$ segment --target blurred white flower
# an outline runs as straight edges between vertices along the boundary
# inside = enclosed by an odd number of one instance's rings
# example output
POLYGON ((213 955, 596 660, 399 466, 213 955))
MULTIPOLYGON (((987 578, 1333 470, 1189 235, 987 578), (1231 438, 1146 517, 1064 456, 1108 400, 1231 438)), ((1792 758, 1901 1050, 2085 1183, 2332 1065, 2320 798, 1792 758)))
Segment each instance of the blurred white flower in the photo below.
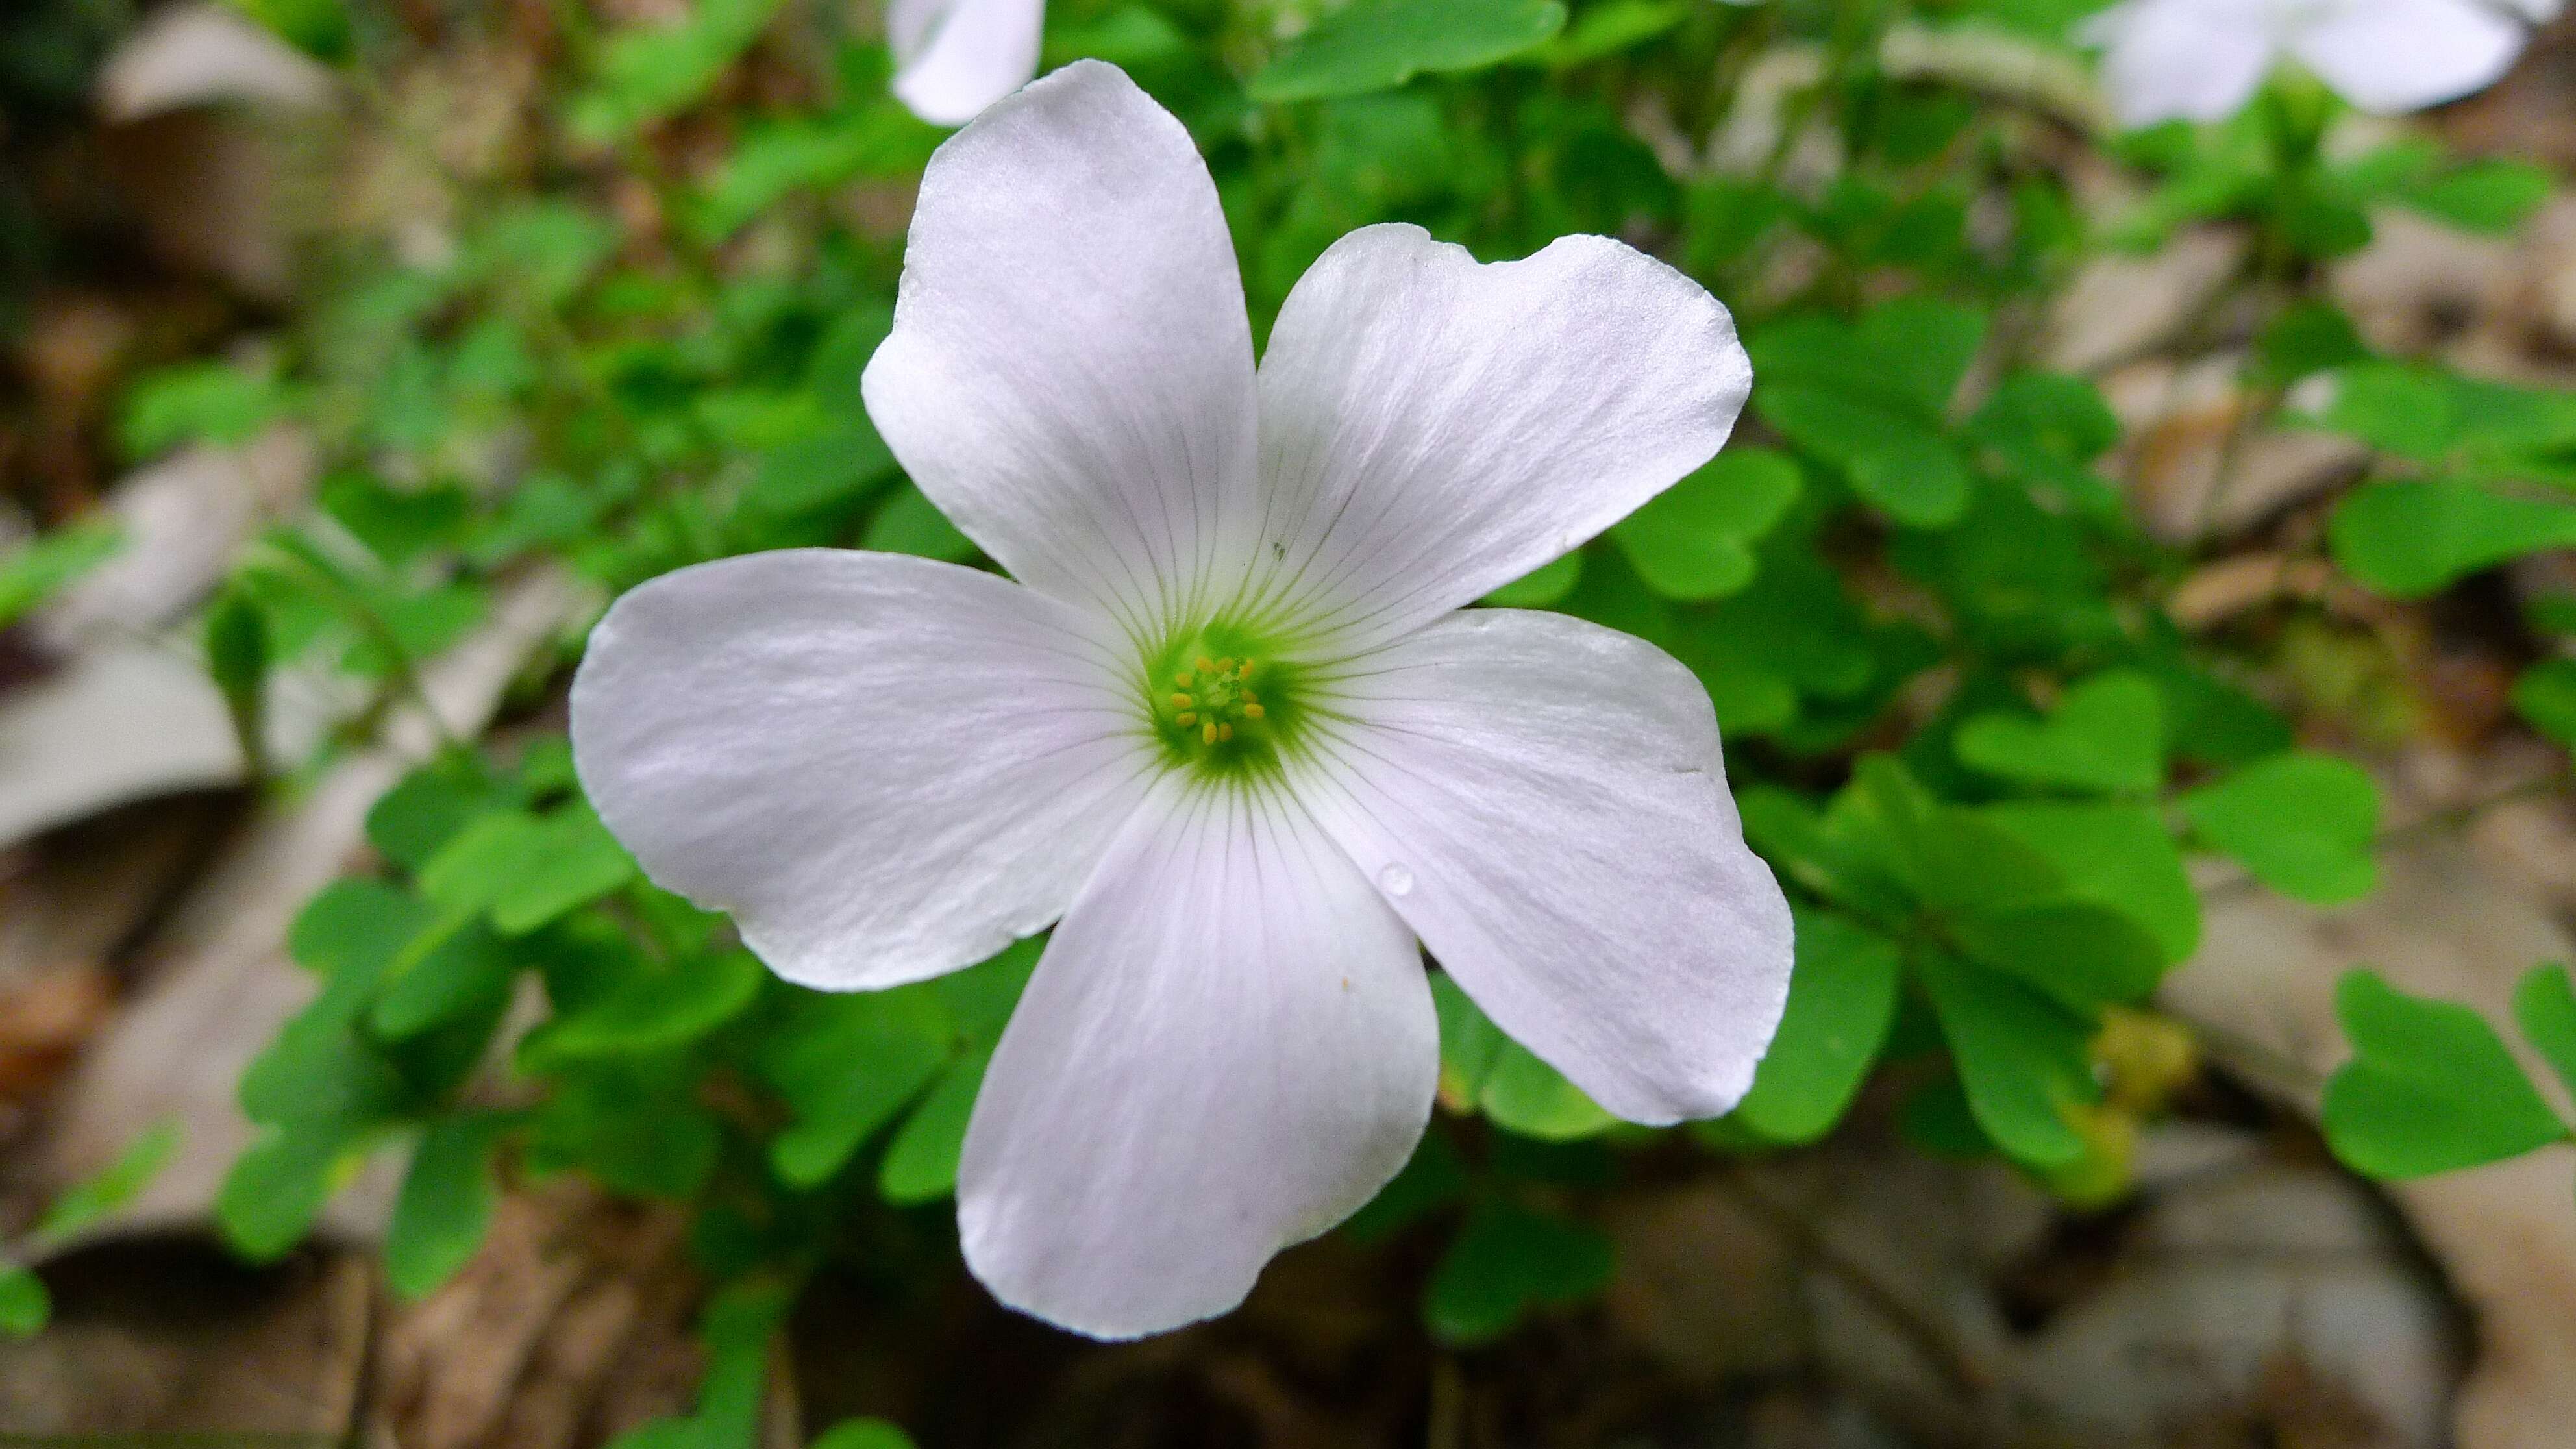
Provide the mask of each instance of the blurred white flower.
POLYGON ((1039 64, 1045 0, 892 0, 887 17, 888 38, 898 67, 891 89, 919 118, 937 125, 959 126, 1034 77, 1039 64))
POLYGON ((2209 122, 2232 115, 2252 97, 2274 64, 2285 57, 2300 63, 2358 109, 2384 115, 2412 111, 2467 95, 2499 80, 2528 40, 2528 25, 2554 16, 2561 0, 2125 0, 2087 21, 2082 38, 2106 49, 2104 72, 2114 109, 2122 123, 2135 127, 2175 118, 2209 122))
POLYGON ((1785 1003, 1792 924, 1779 886, 1743 842, 1706 693, 1685 667, 1640 640, 1562 615, 1460 607, 1590 538, 1714 454, 1747 398, 1751 370, 1726 309, 1683 275, 1608 238, 1571 236, 1522 261, 1487 266, 1407 225, 1372 226, 1342 238, 1293 289, 1257 371, 1236 263, 1215 189, 1185 130, 1112 66, 1079 62, 995 106, 941 147, 921 185, 893 332, 864 374, 868 410, 918 486, 1017 579, 910 557, 815 549, 738 557, 678 571, 628 592, 597 627, 573 688, 573 747, 590 798, 657 882, 735 917, 747 943, 784 978, 829 990, 885 988, 966 966, 1062 917, 989 1066, 966 1140, 958 1191, 966 1259, 1004 1302, 1091 1335, 1137 1336, 1228 1310, 1270 1257, 1360 1207, 1403 1163, 1425 1127, 1437 1078, 1437 1028, 1416 938, 1496 1021, 1620 1117, 1657 1124, 1726 1111, 1746 1089, 1785 1003))

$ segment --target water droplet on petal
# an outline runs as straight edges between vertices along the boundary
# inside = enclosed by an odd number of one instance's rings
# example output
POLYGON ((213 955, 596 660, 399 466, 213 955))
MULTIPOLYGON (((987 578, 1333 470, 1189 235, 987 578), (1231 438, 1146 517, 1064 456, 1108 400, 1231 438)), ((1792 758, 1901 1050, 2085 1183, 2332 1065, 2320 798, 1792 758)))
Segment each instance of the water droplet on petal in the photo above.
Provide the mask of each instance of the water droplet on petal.
POLYGON ((1378 872, 1377 883, 1387 895, 1399 897, 1409 894, 1414 885, 1414 874, 1402 864, 1389 864, 1378 872))

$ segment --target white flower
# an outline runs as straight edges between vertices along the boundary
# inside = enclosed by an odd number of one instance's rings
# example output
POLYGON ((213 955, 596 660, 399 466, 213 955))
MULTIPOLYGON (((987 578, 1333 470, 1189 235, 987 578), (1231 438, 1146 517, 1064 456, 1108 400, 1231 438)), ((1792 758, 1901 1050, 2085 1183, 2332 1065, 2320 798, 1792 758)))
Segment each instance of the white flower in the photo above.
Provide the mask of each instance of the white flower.
POLYGON ((1036 75, 1040 54, 1045 0, 892 0, 887 17, 888 38, 898 68, 891 87, 898 99, 922 119, 937 125, 961 125, 1036 75))
POLYGON ((1487 266, 1407 225, 1347 235, 1296 286, 1257 372, 1236 263, 1213 183, 1183 129, 1112 66, 1082 62, 998 104, 940 148, 921 185, 893 332, 864 374, 868 410, 917 484, 1016 579, 914 558, 817 548, 688 567, 625 594, 596 629, 572 691, 575 760, 599 812, 660 884, 733 914, 747 943, 784 978, 829 990, 884 988, 960 968, 1062 917, 989 1066, 963 1150, 958 1208, 967 1262, 1004 1302, 1099 1337, 1148 1334, 1230 1309, 1271 1255, 1353 1212, 1399 1168, 1425 1128, 1437 1076, 1437 1028, 1416 938, 1498 1023, 1622 1118, 1657 1124, 1723 1112, 1744 1092, 1785 1003, 1792 926, 1779 886, 1743 843, 1706 694, 1686 668, 1642 641, 1563 615, 1460 607, 1591 537, 1715 453, 1746 399, 1751 373, 1727 312, 1691 280, 1611 239, 1571 236, 1522 261, 1487 266))
POLYGON ((2222 120, 2244 106, 2278 59, 2293 58, 2360 110, 2383 114, 2408 112, 2464 96, 2501 79, 2528 40, 2527 24, 2554 16, 2561 0, 2126 0, 2086 22, 2084 40, 2106 48, 2105 77, 2116 114, 2125 125, 2138 126, 2176 118, 2198 121, 2222 120))

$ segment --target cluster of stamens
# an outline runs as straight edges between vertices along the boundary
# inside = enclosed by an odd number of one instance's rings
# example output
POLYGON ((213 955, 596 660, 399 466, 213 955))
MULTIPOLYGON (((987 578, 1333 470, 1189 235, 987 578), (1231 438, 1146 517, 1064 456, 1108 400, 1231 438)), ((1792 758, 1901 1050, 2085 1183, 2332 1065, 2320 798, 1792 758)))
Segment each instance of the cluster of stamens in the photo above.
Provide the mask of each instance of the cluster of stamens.
POLYGON ((1212 660, 1203 656, 1173 676, 1174 690, 1166 698, 1174 712, 1174 722, 1184 730, 1195 730, 1202 747, 1233 740, 1238 723, 1263 719, 1265 711, 1250 683, 1254 672, 1254 660, 1226 658, 1212 660))

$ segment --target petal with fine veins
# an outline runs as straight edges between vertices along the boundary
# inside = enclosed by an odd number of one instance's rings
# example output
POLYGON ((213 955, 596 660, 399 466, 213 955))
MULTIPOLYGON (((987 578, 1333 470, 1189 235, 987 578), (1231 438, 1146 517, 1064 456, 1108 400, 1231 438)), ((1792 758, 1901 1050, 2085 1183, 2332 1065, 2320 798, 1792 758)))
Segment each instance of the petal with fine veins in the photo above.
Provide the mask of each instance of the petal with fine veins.
POLYGON ((1748 1087, 1785 1004, 1791 957, 1790 911, 1767 866, 1746 847, 1723 775, 1716 722, 1702 687, 1683 666, 1641 640, 1562 615, 1481 609, 1458 614, 1350 664, 1317 748, 1291 768, 1296 790, 1451 975, 1501 1027, 1620 1117, 1653 1124, 1725 1112, 1748 1087))
POLYGON ((746 943, 783 978, 824 989, 871 989, 917 980, 978 961, 1059 916, 1147 785, 1133 707, 1088 617, 988 573, 902 556, 807 548, 736 557, 668 573, 625 594, 594 630, 571 692, 571 733, 578 772, 602 818, 659 885, 735 917, 746 943))
POLYGON ((1110 613, 1132 632, 1149 636, 1208 587, 1225 512, 1249 506, 1255 441, 1252 350, 1239 276, 1214 186, 1186 131, 1113 66, 1078 61, 997 104, 939 148, 923 180, 910 232, 893 331, 867 367, 863 390, 870 415, 894 452, 931 501, 1026 585, 1110 613))
POLYGON ((936 125, 959 125, 1035 76, 1040 55, 1045 0, 894 0, 887 17, 888 36, 899 67, 891 88, 913 113, 936 125))
POLYGON ((961 1233, 967 1263, 1002 1302, 1094 1337, 1137 1337, 1221 1313, 1240 1302, 1275 1251, 1319 1233, 1366 1202, 1404 1163, 1426 1124, 1437 1079, 1437 1024, 1413 938, 1306 813, 1271 786, 1189 787, 1174 782, 1141 809, 1054 935, 994 1055, 971 1119, 958 1182, 961 1233))
POLYGON ((2360 110, 2383 114, 2410 112, 2464 96, 2492 84, 2509 70, 2527 39, 2522 23, 2476 0, 2372 0, 2337 7, 2302 27, 2292 44, 2293 53, 2342 97, 2360 110))
POLYGON ((1521 261, 1488 265, 1410 225, 1364 227, 1335 242, 1295 286, 1280 315, 1259 373, 1263 510, 1250 601, 1353 649, 1415 627, 1571 550, 1706 461, 1725 440, 1750 390, 1750 367, 1726 309, 1691 279, 1613 239, 1572 235, 1521 261))

